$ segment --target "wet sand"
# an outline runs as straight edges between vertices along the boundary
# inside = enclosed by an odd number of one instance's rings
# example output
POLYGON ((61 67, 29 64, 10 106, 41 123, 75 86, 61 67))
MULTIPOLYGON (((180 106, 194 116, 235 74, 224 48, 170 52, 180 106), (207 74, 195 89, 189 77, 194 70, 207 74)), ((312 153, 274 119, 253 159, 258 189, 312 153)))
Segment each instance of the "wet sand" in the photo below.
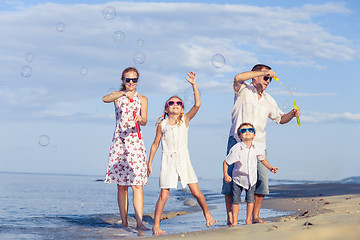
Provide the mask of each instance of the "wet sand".
POLYGON ((273 186, 270 188, 271 198, 264 199, 263 208, 267 208, 285 211, 289 211, 289 215, 275 218, 267 219, 268 223, 261 224, 241 225, 234 227, 228 227, 212 229, 202 231, 178 234, 147 237, 141 239, 195 239, 200 240, 225 239, 277 239, 275 240, 288 239, 294 240, 303 239, 330 240, 335 239, 348 240, 360 240, 360 184, 336 184, 328 183, 326 184, 297 184, 273 186))

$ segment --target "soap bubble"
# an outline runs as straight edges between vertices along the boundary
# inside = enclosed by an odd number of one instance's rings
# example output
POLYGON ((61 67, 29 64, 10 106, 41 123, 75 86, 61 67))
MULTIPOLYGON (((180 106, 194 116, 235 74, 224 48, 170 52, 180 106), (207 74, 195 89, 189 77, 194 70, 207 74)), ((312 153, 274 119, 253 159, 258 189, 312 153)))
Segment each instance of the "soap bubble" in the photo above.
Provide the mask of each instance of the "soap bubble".
POLYGON ((220 54, 215 54, 212 58, 211 60, 212 64, 215 68, 222 68, 225 64, 225 58, 220 54))
POLYGON ((45 147, 49 145, 50 141, 49 135, 48 137, 46 134, 44 134, 40 136, 38 142, 40 146, 45 147))
POLYGON ((139 48, 143 48, 144 44, 144 40, 140 39, 138 39, 136 43, 136 44, 139 48))
POLYGON ((115 43, 120 43, 124 41, 125 39, 125 33, 121 31, 117 31, 113 33, 113 39, 115 43))
POLYGON ((30 52, 26 54, 25 56, 25 60, 28 64, 29 63, 33 62, 34 58, 34 54, 30 52))
POLYGON ((111 20, 115 18, 116 14, 116 10, 115 8, 111 6, 108 6, 104 8, 103 13, 103 17, 107 20, 111 20))
POLYGON ((291 94, 297 94, 298 92, 298 87, 297 86, 293 84, 289 84, 288 87, 289 90, 291 94))
POLYGON ((6 83, 4 81, 0 81, 0 87, 1 87, 6 83))
MULTIPOLYGON (((183 94, 183 99, 186 103, 190 105, 194 105, 195 102, 193 89, 194 88, 190 87, 186 89, 183 94)), ((199 90, 199 94, 201 95, 201 93, 199 90)))
POLYGON ((21 76, 26 77, 30 77, 32 74, 32 68, 30 66, 26 65, 22 67, 21 70, 21 76))
POLYGON ((281 105, 280 107, 283 112, 287 113, 293 109, 293 107, 290 101, 284 101, 281 105))
POLYGON ((63 22, 59 22, 58 24, 57 22, 56 29, 58 32, 63 32, 65 29, 65 24, 63 22))
POLYGON ((143 64, 145 61, 146 60, 145 53, 141 51, 138 51, 134 53, 133 57, 133 61, 137 64, 143 64))
POLYGON ((88 73, 88 68, 84 66, 80 68, 80 73, 82 76, 86 76, 88 73))

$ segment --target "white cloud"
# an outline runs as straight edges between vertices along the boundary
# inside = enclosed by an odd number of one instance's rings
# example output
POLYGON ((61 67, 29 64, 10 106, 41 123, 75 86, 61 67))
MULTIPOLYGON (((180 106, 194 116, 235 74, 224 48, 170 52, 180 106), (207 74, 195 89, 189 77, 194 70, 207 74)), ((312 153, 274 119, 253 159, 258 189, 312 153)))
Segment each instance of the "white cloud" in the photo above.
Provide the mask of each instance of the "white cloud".
POLYGON ((307 113, 302 115, 301 118, 302 121, 310 123, 329 123, 333 122, 344 123, 360 123, 360 113, 352 113, 348 112, 340 113, 329 113, 313 112, 309 112, 307 113))

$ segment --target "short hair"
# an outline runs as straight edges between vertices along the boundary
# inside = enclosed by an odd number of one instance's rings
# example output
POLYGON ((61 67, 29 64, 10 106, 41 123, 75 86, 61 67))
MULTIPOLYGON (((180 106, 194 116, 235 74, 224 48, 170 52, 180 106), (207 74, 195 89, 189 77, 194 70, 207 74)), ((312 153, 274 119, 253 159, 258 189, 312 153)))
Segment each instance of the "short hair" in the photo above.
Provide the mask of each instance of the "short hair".
POLYGON ((239 131, 243 126, 247 126, 248 125, 252 127, 253 128, 254 128, 253 124, 245 122, 243 123, 238 127, 237 132, 239 136, 239 131))
POLYGON ((256 64, 252 69, 252 71, 260 71, 264 68, 268 68, 266 69, 271 70, 271 67, 268 66, 263 64, 256 64))

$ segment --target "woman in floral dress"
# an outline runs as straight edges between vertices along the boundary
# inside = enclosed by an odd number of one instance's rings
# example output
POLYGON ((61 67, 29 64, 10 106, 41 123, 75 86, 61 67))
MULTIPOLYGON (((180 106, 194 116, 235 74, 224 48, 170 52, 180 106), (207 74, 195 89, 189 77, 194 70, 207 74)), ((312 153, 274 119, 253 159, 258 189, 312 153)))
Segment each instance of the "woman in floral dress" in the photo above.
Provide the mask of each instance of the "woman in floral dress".
POLYGON ((110 149, 108 166, 105 181, 107 183, 116 183, 118 190, 118 202, 123 228, 128 226, 127 216, 128 212, 128 187, 131 186, 133 191, 133 203, 135 211, 137 224, 137 229, 148 230, 142 223, 143 209, 143 186, 147 184, 147 165, 145 148, 139 125, 145 126, 147 122, 147 113, 148 101, 146 97, 136 92, 136 88, 139 76, 137 69, 129 67, 125 69, 122 74, 122 87, 119 91, 115 91, 103 97, 103 102, 108 103, 113 102, 115 106, 116 120, 116 127, 110 149))

